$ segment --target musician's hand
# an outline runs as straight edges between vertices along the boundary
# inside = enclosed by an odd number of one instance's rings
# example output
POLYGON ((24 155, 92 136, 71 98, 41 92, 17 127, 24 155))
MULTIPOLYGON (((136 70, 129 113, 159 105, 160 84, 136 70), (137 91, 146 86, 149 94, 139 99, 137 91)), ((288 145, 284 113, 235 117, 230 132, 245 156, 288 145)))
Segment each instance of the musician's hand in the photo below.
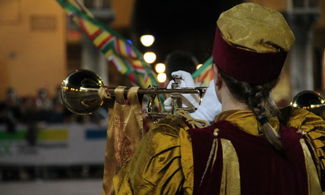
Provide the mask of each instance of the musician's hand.
MULTIPOLYGON (((172 76, 177 76, 181 78, 179 85, 177 88, 177 89, 186 88, 194 88, 196 87, 194 83, 194 81, 191 74, 185 71, 176 71, 171 73, 172 76)), ((199 105, 199 99, 198 95, 194 94, 182 94, 184 98, 186 98, 196 109, 199 105)), ((164 102, 164 106, 167 111, 170 111, 172 108, 172 100, 169 96, 164 102)), ((167 86, 167 89, 171 89, 172 84, 175 83, 174 80, 171 80, 167 86)), ((183 107, 185 107, 188 105, 183 104, 183 107)))
MULTIPOLYGON (((179 70, 180 71, 176 71, 171 73, 172 77, 179 77, 181 78, 181 82, 180 83, 179 88, 194 88, 196 87, 194 83, 194 81, 191 74, 185 71, 179 70)), ((166 88, 171 89, 171 85, 175 82, 172 80, 171 80, 166 88)))
POLYGON ((201 104, 200 104, 195 112, 189 114, 193 117, 193 118, 207 121, 210 123, 214 121, 216 115, 220 113, 221 111, 221 105, 217 97, 215 90, 215 85, 213 80, 211 80, 206 92, 203 97, 202 100, 201 104))

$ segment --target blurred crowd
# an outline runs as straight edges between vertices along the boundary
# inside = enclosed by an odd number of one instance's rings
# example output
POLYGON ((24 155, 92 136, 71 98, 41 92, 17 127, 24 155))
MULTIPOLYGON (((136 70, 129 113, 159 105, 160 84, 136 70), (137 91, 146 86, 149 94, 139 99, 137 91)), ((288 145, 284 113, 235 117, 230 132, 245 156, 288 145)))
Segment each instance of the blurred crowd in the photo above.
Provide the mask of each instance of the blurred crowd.
POLYGON ((102 164, 98 165, 84 165, 78 164, 80 165, 60 166, 13 166, 7 165, 9 166, 1 165, 0 168, 0 182, 23 181, 31 181, 40 180, 38 181, 46 180, 50 180, 85 179, 99 179, 103 178, 104 167, 102 164))
MULTIPOLYGON (((9 88, 6 92, 6 96, 4 100, 0 102, 0 126, 4 127, 0 129, 0 131, 5 131, 10 134, 15 134, 18 130, 20 125, 24 125, 27 129, 25 138, 29 147, 37 146, 37 137, 38 133, 44 126, 49 124, 92 123, 105 126, 107 125, 107 107, 100 108, 97 112, 92 115, 77 115, 66 109, 62 103, 60 95, 60 88, 57 88, 56 94, 50 98, 47 88, 40 88, 35 96, 31 97, 18 97, 15 89, 9 88)), ((102 178, 103 165, 88 165, 60 166, 46 166, 42 167, 36 166, 20 166, 1 164, 0 167, 0 181, 27 180, 44 179, 98 178, 102 178)))
POLYGON ((87 116, 83 115, 78 115, 74 114, 65 108, 61 101, 60 92, 60 88, 58 87, 54 96, 50 97, 47 88, 40 88, 35 96, 18 97, 16 92, 14 88, 7 88, 6 95, 4 100, 0 102, 0 125, 3 125, 8 133, 15 133, 17 130, 17 126, 20 124, 27 126, 27 139, 31 145, 35 145, 35 140, 33 140, 35 134, 42 124, 52 124, 81 123, 87 123, 87 122, 106 125, 107 114, 107 110, 103 107, 92 115, 87 116))

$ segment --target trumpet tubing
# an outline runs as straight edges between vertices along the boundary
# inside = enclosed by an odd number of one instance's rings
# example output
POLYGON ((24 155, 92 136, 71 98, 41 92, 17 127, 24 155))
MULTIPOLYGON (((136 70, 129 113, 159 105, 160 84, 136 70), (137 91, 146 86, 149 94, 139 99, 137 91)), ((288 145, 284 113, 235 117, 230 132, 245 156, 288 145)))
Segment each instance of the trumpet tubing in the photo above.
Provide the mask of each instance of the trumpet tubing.
MULTIPOLYGON (((92 113, 98 109, 102 105, 104 101, 114 100, 115 94, 115 88, 110 88, 103 85, 103 81, 98 75, 91 71, 87 70, 78 70, 66 76, 68 77, 62 81, 61 86, 61 96, 63 104, 72 112, 82 115, 87 115, 92 113)), ((201 95, 205 92, 206 88, 204 87, 191 88, 173 89, 160 88, 154 87, 149 88, 139 88, 137 92, 139 94, 145 95, 172 94, 197 94, 201 95)), ((124 88, 124 95, 126 98, 129 88, 124 88)))
MULTIPOLYGON (((61 96, 63 104, 71 111, 77 114, 86 115, 93 113, 106 101, 114 101, 115 97, 115 88, 111 88, 104 86, 103 82, 100 77, 91 71, 85 70, 78 70, 66 76, 68 77, 61 82, 61 96)), ((299 93, 295 96, 290 104, 293 107, 306 109, 324 118, 325 120, 325 98, 314 91, 306 90, 299 93)), ((174 89, 152 87, 150 88, 139 88, 137 92, 138 94, 154 96, 160 94, 170 94, 176 97, 182 94, 199 94, 201 98, 207 89, 204 87, 175 89, 174 89)), ((130 88, 124 87, 124 97, 126 97, 130 88)))

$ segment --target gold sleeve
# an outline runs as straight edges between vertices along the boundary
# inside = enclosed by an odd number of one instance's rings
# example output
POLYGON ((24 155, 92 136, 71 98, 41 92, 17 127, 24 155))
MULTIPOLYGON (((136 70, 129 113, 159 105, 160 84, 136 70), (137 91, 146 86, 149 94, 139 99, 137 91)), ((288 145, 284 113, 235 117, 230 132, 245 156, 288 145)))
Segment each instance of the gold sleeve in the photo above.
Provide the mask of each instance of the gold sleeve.
POLYGON ((319 172, 320 178, 323 172, 324 175, 325 167, 325 122, 321 117, 303 109, 294 109, 288 123, 288 126, 291 126, 296 128, 300 130, 306 134, 307 140, 312 147, 312 152, 316 158, 316 166, 319 172))
MULTIPOLYGON (((182 151, 181 147, 182 143, 190 143, 189 139, 185 136, 184 132, 185 130, 178 125, 174 125, 170 122, 163 123, 155 124, 153 127, 140 142, 138 147, 132 158, 128 164, 120 170, 120 172, 113 178, 113 182, 115 194, 148 194, 152 195, 159 194, 166 194, 191 193, 191 182, 186 182, 186 178, 193 178, 188 174, 192 174, 191 165, 187 165, 183 171, 182 163, 184 163, 184 159, 190 159, 192 154, 191 152, 182 157, 181 152, 182 151)), ((191 164, 191 162, 187 162, 187 164, 191 164)))

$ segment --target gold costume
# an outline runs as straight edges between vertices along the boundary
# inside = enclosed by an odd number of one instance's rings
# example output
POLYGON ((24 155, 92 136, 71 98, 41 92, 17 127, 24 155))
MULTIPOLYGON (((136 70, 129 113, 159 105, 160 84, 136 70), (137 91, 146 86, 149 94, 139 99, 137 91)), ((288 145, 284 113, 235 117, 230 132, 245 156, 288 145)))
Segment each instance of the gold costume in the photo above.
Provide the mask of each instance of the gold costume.
MULTIPOLYGON (((113 179, 115 194, 176 194, 179 192, 186 194, 192 194, 193 186, 193 165, 192 148, 188 133, 186 132, 189 128, 181 119, 171 116, 161 120, 148 132, 140 143, 132 159, 113 179)), ((303 109, 294 109, 289 118, 287 125, 294 127, 305 132, 313 145, 319 158, 324 158, 324 141, 320 141, 325 138, 325 121, 321 118, 303 109)), ((231 111, 224 112, 217 116, 217 120, 226 120, 238 126, 244 131, 250 134, 258 136, 258 132, 259 124, 256 120, 254 114, 248 110, 231 111)), ((313 186, 317 186, 315 190, 319 192, 319 182, 315 170, 315 166, 311 163, 310 158, 306 158, 306 164, 307 172, 312 173, 308 175, 309 183, 309 189, 312 190, 313 186)), ((279 121, 275 118, 270 119, 273 128, 279 129, 279 121)), ((305 156, 309 153, 305 144, 302 144, 305 156)), ((241 191, 236 183, 236 178, 233 177, 234 185, 237 185, 237 193, 241 191)), ((324 159, 323 159, 320 166, 324 166, 324 159)), ((229 157, 232 158, 237 155, 233 155, 229 157)), ((311 195, 316 193, 310 192, 311 195)), ((225 144, 228 141, 224 140, 225 144)))
MULTIPOLYGON (((203 150, 208 154, 208 163, 193 163, 193 155, 192 150, 201 149, 199 141, 193 148, 188 129, 193 128, 186 125, 185 120, 174 116, 170 116, 159 121, 143 138, 137 147, 133 157, 120 171, 113 179, 114 190, 116 194, 192 194, 195 189, 202 184, 205 176, 209 176, 208 169, 213 171, 219 169, 209 169, 209 166, 214 168, 215 164, 221 157, 222 165, 221 184, 219 190, 221 194, 238 195, 247 186, 241 186, 240 169, 238 154, 240 149, 236 151, 230 139, 218 138, 218 128, 214 129, 216 136, 213 132, 214 140, 210 151, 203 150), (194 166, 204 164, 203 177, 194 176, 194 166), (197 179, 201 179, 201 183, 197 184, 197 179), (220 158, 216 156, 221 153, 220 158)), ((286 55, 294 41, 294 36, 283 16, 278 12, 265 8, 253 3, 242 3, 221 14, 217 22, 217 31, 212 55, 217 68, 238 80, 256 84, 262 84, 278 78, 286 55), (265 62, 270 62, 268 67, 265 62), (264 76, 269 76, 266 81, 264 76)), ((324 168, 324 153, 325 121, 320 117, 302 109, 293 109, 289 115, 286 126, 295 128, 299 131, 306 134, 308 144, 312 145, 313 149, 309 151, 304 139, 300 139, 301 150, 302 161, 305 157, 305 162, 302 166, 306 167, 308 187, 303 189, 309 190, 309 194, 321 194, 318 171, 324 168), (311 158, 312 154, 318 157, 315 164, 311 158)), ((235 110, 220 113, 215 120, 222 122, 221 120, 229 122, 253 137, 259 135, 260 124, 256 121, 256 117, 250 110, 235 110)), ((267 118, 271 125, 278 131, 280 130, 280 121, 276 118, 267 118)), ((258 162, 252 159, 246 164, 258 162)), ((196 137, 192 137, 194 146, 196 137)), ((256 186, 248 186, 253 188, 256 186)))

